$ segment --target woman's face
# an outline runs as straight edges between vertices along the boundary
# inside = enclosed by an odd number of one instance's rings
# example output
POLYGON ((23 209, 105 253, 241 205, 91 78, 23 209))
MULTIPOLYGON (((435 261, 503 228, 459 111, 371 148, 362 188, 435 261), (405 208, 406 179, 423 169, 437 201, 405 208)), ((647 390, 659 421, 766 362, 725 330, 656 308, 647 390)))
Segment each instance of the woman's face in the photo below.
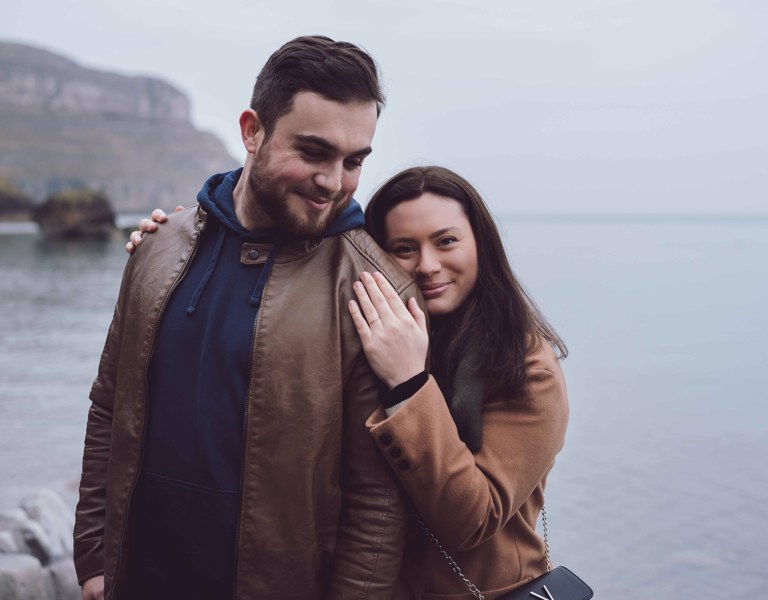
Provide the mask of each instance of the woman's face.
POLYGON ((457 309, 471 293, 477 281, 478 269, 476 241, 468 219, 460 203, 453 199, 428 192, 417 198, 402 202, 390 210, 385 217, 386 240, 385 249, 417 282, 426 301, 427 310, 431 316, 447 315, 457 309))

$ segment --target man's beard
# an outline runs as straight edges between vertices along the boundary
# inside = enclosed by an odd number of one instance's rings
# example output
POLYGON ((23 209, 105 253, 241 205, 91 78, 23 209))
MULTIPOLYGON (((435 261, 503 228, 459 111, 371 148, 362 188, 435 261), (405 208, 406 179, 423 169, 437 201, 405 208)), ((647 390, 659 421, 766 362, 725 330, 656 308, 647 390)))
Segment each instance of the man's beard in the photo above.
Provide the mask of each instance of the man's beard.
POLYGON ((342 201, 343 194, 328 195, 313 185, 310 189, 298 188, 295 191, 308 197, 329 200, 331 204, 330 208, 321 212, 309 211, 299 214, 293 214, 290 210, 287 198, 278 191, 266 166, 266 160, 260 149, 256 155, 249 176, 247 184, 251 192, 250 196, 258 206, 245 206, 246 212, 263 211, 271 220, 279 231, 290 236, 298 238, 314 238, 319 237, 344 209, 349 203, 349 199, 342 201))

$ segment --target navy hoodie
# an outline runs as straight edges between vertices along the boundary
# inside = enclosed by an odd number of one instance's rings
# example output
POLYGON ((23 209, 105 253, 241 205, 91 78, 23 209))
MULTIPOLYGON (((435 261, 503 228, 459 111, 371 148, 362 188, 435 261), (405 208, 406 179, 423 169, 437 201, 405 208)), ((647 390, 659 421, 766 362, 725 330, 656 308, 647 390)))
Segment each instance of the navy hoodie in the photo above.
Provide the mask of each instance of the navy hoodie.
MULTIPOLYGON (((261 294, 281 242, 276 231, 267 230, 252 232, 241 226, 234 212, 232 193, 243 169, 212 176, 204 185, 197 199, 209 216, 193 261, 186 275, 171 295, 160 322, 148 374, 149 414, 140 480, 133 497, 130 515, 129 560, 129 597, 149 600, 175 598, 198 600, 233 597, 236 532, 239 515, 245 413, 251 367, 251 350, 261 294), (240 260, 242 243, 274 243, 265 265, 242 264, 240 260)), ((353 200, 323 234, 323 238, 363 225, 364 216, 358 203, 353 200)))

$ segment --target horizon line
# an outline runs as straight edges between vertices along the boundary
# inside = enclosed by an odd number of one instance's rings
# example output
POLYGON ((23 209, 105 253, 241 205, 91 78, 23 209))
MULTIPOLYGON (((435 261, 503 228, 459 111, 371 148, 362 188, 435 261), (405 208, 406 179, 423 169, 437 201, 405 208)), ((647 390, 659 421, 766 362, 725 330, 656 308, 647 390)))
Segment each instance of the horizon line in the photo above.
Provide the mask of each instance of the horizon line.
POLYGON ((677 211, 673 212, 657 211, 584 211, 580 212, 572 211, 530 211, 526 210, 516 211, 505 210, 505 211, 494 211, 494 215, 503 218, 514 218, 532 220, 595 221, 593 220, 612 221, 643 220, 650 221, 664 220, 669 221, 703 221, 707 222, 726 221, 751 221, 768 222, 768 212, 689 212, 677 211))

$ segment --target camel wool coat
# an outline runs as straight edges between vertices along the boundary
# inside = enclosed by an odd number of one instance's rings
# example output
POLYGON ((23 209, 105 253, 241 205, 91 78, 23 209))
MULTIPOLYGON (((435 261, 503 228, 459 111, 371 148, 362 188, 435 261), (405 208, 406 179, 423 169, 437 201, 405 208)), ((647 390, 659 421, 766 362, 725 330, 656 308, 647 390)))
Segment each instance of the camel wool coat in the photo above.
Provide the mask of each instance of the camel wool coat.
MULTIPOLYGON (((544 541, 535 531, 535 524, 544 501, 545 481, 557 454, 563 446, 568 417, 568 404, 564 380, 558 359, 549 344, 545 342, 527 357, 527 398, 498 397, 487 400, 482 413, 483 447, 474 455, 461 440, 442 394, 433 377, 394 414, 388 418, 382 407, 373 413, 366 423, 383 455, 399 478, 416 511, 468 578, 490 600, 546 572, 544 541)), ((473 597, 438 550, 429 543, 424 532, 412 517, 395 599, 464 600, 473 597)))

